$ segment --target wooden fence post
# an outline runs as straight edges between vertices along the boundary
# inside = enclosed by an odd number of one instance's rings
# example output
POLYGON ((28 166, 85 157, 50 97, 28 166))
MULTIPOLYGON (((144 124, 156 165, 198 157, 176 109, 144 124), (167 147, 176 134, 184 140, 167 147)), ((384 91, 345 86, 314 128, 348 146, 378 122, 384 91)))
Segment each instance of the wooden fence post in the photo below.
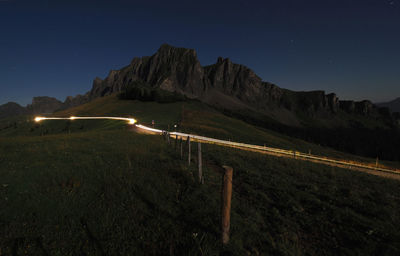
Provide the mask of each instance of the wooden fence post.
POLYGON ((232 186, 233 168, 228 166, 223 166, 224 170, 223 182, 222 199, 222 242, 225 246, 229 241, 230 219, 231 204, 232 190, 232 186))
POLYGON ((190 137, 189 135, 187 139, 188 147, 188 164, 190 167, 191 157, 191 148, 190 137))
POLYGON ((182 160, 183 158, 183 148, 182 135, 180 138, 180 156, 182 160))
POLYGON ((202 171, 202 159, 201 144, 202 143, 198 142, 198 167, 199 183, 201 184, 205 183, 204 182, 202 171))

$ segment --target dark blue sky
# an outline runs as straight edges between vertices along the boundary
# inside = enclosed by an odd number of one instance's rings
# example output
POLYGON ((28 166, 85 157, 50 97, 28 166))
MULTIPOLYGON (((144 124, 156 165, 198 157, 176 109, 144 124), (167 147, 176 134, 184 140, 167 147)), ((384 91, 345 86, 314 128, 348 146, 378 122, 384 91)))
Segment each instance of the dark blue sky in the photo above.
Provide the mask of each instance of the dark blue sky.
POLYGON ((292 90, 323 90, 336 93, 343 99, 369 99, 373 101, 389 100, 400 96, 400 0, 327 0, 311 1, 307 0, 221 1, 140 1, 94 1, 54 0, 44 1, 0 0, 0 104, 15 101, 24 105, 30 102, 33 96, 52 96, 64 101, 66 96, 80 94, 90 90, 93 79, 97 76, 104 78, 111 69, 118 69, 128 64, 133 57, 152 55, 162 43, 196 49, 201 65, 215 63, 218 56, 227 57, 254 70, 262 79, 292 90))

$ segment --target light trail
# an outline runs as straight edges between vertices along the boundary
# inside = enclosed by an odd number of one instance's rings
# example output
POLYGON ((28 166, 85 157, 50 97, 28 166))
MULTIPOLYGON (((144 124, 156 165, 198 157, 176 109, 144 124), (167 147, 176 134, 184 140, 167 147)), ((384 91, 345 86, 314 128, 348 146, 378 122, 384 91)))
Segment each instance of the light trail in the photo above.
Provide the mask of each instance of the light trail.
MULTIPOLYGON (((351 167, 365 169, 373 171, 377 171, 400 175, 400 170, 390 169, 377 167, 373 167, 365 164, 333 159, 328 158, 304 153, 298 151, 288 150, 249 144, 229 141, 217 139, 196 135, 177 132, 169 132, 169 136, 173 138, 177 136, 182 139, 187 140, 188 136, 192 140, 201 142, 206 143, 232 147, 244 150, 249 150, 287 157, 292 158, 299 160, 303 160, 325 164, 330 165, 340 166, 346 168, 351 169, 351 167)), ((162 130, 152 128, 141 125, 136 125, 138 128, 161 134, 167 132, 162 130)))
POLYGON ((144 126, 145 125, 136 124, 135 126, 141 129, 142 129, 153 132, 158 133, 160 134, 164 132, 163 130, 157 129, 152 128, 144 126))
POLYGON ((73 116, 69 117, 63 117, 65 118, 59 117, 35 117, 34 121, 39 122, 43 120, 94 120, 98 119, 109 120, 119 120, 126 121, 130 124, 134 124, 138 121, 137 120, 133 118, 115 117, 79 117, 73 116))
POLYGON ((159 134, 167 134, 173 138, 179 138, 186 140, 189 138, 194 141, 237 148, 243 150, 254 151, 268 154, 275 155, 302 160, 320 163, 333 166, 337 166, 349 169, 354 168, 359 168, 371 171, 376 171, 399 175, 400 175, 400 170, 395 169, 381 168, 376 166, 374 167, 361 163, 351 162, 343 160, 332 159, 327 157, 323 157, 304 153, 298 151, 288 150, 263 146, 248 144, 217 139, 196 135, 178 132, 170 132, 163 130, 152 128, 139 124, 134 124, 138 122, 135 118, 113 117, 80 117, 73 116, 69 117, 36 117, 34 121, 39 122, 43 120, 87 120, 104 119, 128 121, 129 124, 135 125, 137 128, 159 134))

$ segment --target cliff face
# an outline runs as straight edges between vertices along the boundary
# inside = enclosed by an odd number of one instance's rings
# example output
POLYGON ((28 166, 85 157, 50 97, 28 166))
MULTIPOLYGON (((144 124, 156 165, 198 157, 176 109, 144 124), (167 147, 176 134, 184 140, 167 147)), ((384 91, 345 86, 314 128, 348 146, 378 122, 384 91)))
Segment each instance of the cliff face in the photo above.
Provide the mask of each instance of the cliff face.
POLYGON ((299 111, 304 112, 311 116, 315 116, 320 114, 335 113, 340 109, 339 101, 334 93, 326 95, 324 91, 299 92, 295 92, 280 88, 272 83, 264 82, 254 72, 245 66, 232 63, 229 59, 218 58, 217 63, 213 65, 205 67, 205 74, 211 88, 236 98, 252 106, 256 106, 259 109, 263 110, 280 108, 284 108, 291 111, 299 111))
POLYGON ((81 105, 86 103, 90 101, 89 94, 89 93, 84 94, 86 95, 77 95, 74 97, 70 96, 66 97, 65 101, 64 102, 61 107, 61 109, 65 109, 81 105))
POLYGON ((250 69, 242 65, 232 63, 228 58, 224 59, 219 57, 216 64, 204 68, 205 72, 205 80, 207 83, 208 87, 230 96, 235 97, 247 103, 255 103, 261 100, 265 101, 266 91, 261 79, 250 69))
POLYGON ((169 91, 182 93, 191 98, 196 98, 204 94, 206 90, 206 84, 204 80, 204 71, 199 62, 195 51, 190 49, 178 48, 172 47, 168 45, 162 45, 156 54, 150 57, 134 58, 130 65, 120 70, 112 70, 107 77, 103 80, 96 78, 93 84, 92 89, 89 94, 89 98, 94 98, 111 94, 120 91, 127 85, 139 80, 147 83, 149 86, 156 87, 169 91))

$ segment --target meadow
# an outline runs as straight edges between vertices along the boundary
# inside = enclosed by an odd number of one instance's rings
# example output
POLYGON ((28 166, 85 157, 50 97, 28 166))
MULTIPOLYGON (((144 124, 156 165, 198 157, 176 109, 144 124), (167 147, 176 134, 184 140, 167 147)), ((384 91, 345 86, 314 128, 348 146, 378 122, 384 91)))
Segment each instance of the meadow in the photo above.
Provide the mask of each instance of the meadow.
MULTIPOLYGON (((18 120, 6 120, 0 128, 0 255, 400 255, 400 187, 398 181, 343 169, 203 144, 204 184, 197 183, 196 149, 194 145, 192 163, 188 167, 186 155, 182 160, 173 140, 169 146, 161 136, 138 134, 125 122, 105 121, 50 121, 37 124, 29 116, 18 120), (231 224, 231 240, 228 246, 222 246, 220 239, 220 221, 222 164, 234 167, 231 224)), ((57 113, 56 116, 84 115, 109 115, 132 116, 147 125, 154 119, 158 127, 166 127, 179 124, 177 129, 219 138, 303 150, 369 161, 373 160, 350 155, 258 128, 225 116, 196 102, 160 104, 150 102, 122 101, 109 97, 72 109, 57 113)))

